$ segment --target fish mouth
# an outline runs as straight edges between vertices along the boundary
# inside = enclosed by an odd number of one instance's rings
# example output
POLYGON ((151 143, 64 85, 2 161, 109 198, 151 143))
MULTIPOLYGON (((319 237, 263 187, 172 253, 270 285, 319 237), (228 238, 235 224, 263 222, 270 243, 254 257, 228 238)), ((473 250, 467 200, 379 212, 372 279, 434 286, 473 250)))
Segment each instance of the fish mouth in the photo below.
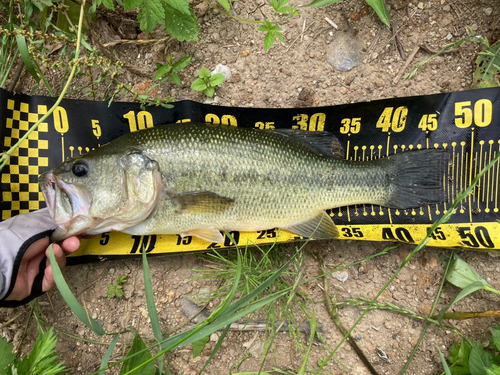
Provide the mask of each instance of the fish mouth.
POLYGON ((89 211, 92 201, 91 197, 86 188, 81 185, 67 183, 57 177, 51 171, 41 175, 39 180, 41 189, 50 213, 55 223, 59 226, 54 233, 51 240, 61 240, 75 234, 80 234, 73 230, 69 234, 69 228, 74 227, 74 223, 80 219, 88 217, 89 211))

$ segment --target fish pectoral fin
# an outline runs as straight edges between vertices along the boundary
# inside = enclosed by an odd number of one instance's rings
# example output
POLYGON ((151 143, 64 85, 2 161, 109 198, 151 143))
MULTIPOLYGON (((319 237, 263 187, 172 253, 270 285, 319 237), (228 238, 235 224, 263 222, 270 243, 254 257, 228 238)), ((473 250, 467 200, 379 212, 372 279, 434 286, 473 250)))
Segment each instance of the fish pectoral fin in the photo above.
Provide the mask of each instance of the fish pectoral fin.
POLYGON ((226 197, 207 191, 195 191, 193 192, 181 193, 167 197, 177 206, 176 213, 208 214, 219 214, 227 210, 234 204, 235 200, 231 198, 226 197))
POLYGON ((282 228, 286 230, 304 237, 318 239, 316 240, 325 239, 335 239, 339 237, 339 233, 337 228, 327 213, 323 211, 322 213, 307 221, 287 227, 282 228))
POLYGON ((181 233, 180 232, 181 237, 192 236, 196 237, 209 242, 214 243, 222 243, 224 242, 224 238, 220 231, 215 229, 196 229, 181 233))

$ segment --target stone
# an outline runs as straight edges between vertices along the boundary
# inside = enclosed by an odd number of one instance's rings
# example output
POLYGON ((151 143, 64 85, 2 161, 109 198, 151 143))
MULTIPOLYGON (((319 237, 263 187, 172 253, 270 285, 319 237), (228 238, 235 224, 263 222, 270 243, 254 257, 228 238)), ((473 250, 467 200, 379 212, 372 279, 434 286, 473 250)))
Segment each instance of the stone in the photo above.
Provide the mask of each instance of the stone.
POLYGON ((343 283, 345 283, 348 279, 349 275, 347 270, 340 270, 342 271, 338 271, 331 274, 332 277, 343 283))
POLYGON ((349 32, 341 32, 343 33, 338 33, 336 38, 327 48, 327 62, 331 64, 336 69, 345 72, 350 70, 360 65, 363 61, 362 48, 363 48, 361 42, 349 32))
POLYGON ((212 72, 212 75, 219 73, 223 75, 224 75, 226 81, 229 81, 231 78, 231 73, 230 68, 225 65, 221 64, 217 64, 215 68, 212 72))

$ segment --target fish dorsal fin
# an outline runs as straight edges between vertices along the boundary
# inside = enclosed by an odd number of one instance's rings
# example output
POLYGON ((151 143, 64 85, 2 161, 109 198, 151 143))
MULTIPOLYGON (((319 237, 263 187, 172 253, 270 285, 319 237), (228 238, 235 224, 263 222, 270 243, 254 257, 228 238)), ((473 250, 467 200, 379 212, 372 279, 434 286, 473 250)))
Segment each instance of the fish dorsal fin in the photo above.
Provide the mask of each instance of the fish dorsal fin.
POLYGON ((234 199, 221 196, 212 192, 206 191, 196 191, 192 192, 189 192, 177 194, 167 197, 177 206, 176 213, 207 214, 219 214, 230 208, 234 203, 234 199))
POLYGON ((310 145, 312 150, 323 155, 338 158, 345 158, 345 152, 338 138, 330 132, 324 131, 309 131, 294 129, 275 129, 274 132, 302 141, 310 145))
POLYGON ((212 243, 222 243, 224 242, 224 238, 221 233, 221 232, 215 229, 194 229, 196 230, 192 230, 179 234, 183 237, 189 236, 193 236, 212 243))
POLYGON ((323 211, 322 213, 307 221, 287 227, 283 227, 283 229, 301 236, 309 238, 313 238, 317 240, 326 239, 335 239, 339 237, 339 233, 337 228, 327 213, 323 211))

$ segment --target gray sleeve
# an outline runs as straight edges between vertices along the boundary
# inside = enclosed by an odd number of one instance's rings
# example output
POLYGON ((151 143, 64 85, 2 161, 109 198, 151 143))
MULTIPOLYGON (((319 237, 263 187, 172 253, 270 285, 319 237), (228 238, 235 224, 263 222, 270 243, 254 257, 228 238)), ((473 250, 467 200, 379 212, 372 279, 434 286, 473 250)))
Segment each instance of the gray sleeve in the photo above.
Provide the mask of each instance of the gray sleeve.
POLYGON ((13 288, 21 260, 27 248, 35 241, 48 235, 56 226, 51 217, 47 209, 43 209, 26 214, 19 215, 4 221, 0 222, 0 301, 7 296, 13 288))

